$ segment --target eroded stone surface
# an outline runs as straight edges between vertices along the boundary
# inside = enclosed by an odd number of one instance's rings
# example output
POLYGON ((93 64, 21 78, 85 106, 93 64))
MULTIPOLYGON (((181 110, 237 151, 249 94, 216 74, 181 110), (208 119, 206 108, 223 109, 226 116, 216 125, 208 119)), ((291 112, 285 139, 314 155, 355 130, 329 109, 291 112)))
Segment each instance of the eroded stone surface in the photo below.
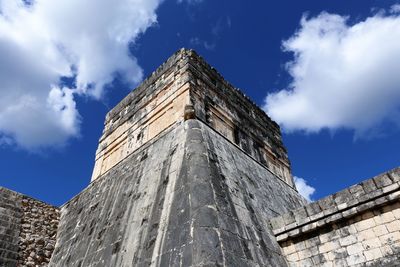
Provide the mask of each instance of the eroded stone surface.
POLYGON ((270 224, 291 266, 314 266, 318 265, 329 266, 398 266, 400 259, 400 190, 399 176, 400 169, 398 168, 365 181, 287 214, 270 220, 270 224))
POLYGON ((125 99, 107 114, 105 126, 96 155, 95 167, 93 172, 92 181, 96 179, 109 170, 140 147, 154 138, 177 122, 181 121, 186 118, 201 120, 233 143, 266 167, 290 186, 295 187, 290 172, 290 165, 285 147, 282 142, 279 126, 274 122, 246 96, 223 79, 221 75, 192 50, 182 49, 173 55, 136 89, 129 94, 125 99))
POLYGON ((135 152, 93 183, 83 192, 63 207, 56 249, 50 266, 236 266, 285 266, 285 260, 282 256, 279 247, 265 221, 273 216, 298 207, 302 200, 296 191, 274 175, 264 166, 232 144, 225 138, 201 122, 193 119, 178 124, 152 143, 135 152))
POLYGON ((59 212, 57 208, 31 198, 0 187, 0 266, 47 266, 53 252, 56 238, 57 228, 59 220, 59 212))

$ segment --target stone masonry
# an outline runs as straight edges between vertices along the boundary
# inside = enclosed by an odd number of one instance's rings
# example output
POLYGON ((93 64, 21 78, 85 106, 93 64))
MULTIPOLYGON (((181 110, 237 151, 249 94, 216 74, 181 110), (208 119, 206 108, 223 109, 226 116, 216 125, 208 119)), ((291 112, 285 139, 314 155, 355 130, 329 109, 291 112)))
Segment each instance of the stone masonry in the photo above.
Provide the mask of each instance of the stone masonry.
POLYGON ((270 220, 271 227, 288 261, 290 266, 400 266, 400 168, 398 168, 368 180, 286 214, 270 220))
POLYGON ((57 229, 59 218, 59 213, 58 209, 54 207, 7 189, 0 187, 0 266, 4 267, 23 266, 31 267, 35 266, 47 266, 55 246, 57 229))
POLYGON ((95 157, 95 164, 90 185, 61 207, 57 208, 12 191, 0 187, 0 267, 28 266, 75 267, 188 266, 269 266, 273 267, 340 266, 400 266, 400 167, 312 203, 307 203, 295 187, 286 150, 283 144, 279 126, 247 97, 223 79, 221 75, 192 50, 180 49, 106 115, 104 128, 95 157))
POLYGON ((230 85, 195 53, 189 50, 180 50, 174 55, 107 115, 103 134, 100 139, 91 185, 61 208, 61 223, 58 231, 56 248, 49 266, 265 266, 286 266, 286 261, 266 221, 271 218, 306 204, 294 187, 286 152, 283 146, 278 125, 241 93, 230 85))

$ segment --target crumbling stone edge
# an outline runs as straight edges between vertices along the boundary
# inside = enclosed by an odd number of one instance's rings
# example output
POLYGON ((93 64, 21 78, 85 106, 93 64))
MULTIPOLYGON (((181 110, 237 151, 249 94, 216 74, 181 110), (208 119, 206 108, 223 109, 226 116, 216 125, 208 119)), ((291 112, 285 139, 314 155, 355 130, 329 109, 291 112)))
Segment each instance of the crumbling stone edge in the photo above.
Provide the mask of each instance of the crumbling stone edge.
POLYGON ((382 206, 400 199, 400 167, 379 175, 373 178, 352 186, 348 188, 298 209, 268 221, 278 242, 282 242, 290 238, 296 237, 305 233, 311 232, 328 224, 332 224, 340 220, 346 219, 366 211, 372 209, 382 206))

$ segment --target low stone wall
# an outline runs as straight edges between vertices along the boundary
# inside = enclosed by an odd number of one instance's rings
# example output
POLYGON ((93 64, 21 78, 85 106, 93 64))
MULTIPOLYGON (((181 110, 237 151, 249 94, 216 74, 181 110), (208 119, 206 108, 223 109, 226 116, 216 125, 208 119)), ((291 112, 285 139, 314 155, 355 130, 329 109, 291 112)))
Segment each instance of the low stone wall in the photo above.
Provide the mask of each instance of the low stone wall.
POLYGON ((50 260, 54 248, 59 218, 59 213, 58 208, 52 206, 7 189, 0 187, 0 266, 10 267, 15 266, 47 266, 50 260))
POLYGON ((279 217, 270 220, 271 227, 288 261, 290 266, 398 266, 400 259, 400 167, 356 185, 279 217))
POLYGON ((18 244, 20 229, 20 225, 22 214, 20 207, 20 195, 14 192, 0 187, 0 266, 17 266, 18 260, 18 244))

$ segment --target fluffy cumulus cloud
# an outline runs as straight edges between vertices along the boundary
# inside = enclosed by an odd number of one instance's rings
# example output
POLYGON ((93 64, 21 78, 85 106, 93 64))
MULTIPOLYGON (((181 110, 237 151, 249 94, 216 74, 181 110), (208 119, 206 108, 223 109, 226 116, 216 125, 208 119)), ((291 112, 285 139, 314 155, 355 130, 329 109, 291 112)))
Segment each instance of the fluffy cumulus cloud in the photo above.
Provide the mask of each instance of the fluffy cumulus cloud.
POLYGON ((142 33, 157 20, 155 11, 161 0, 57 0, 37 0, 33 1, 19 0, 0 0, 0 145, 13 143, 27 149, 36 149, 48 146, 61 145, 70 137, 79 135, 80 117, 74 98, 78 95, 84 95, 97 99, 102 97, 106 85, 112 82, 116 74, 130 84, 137 84, 142 79, 142 71, 134 56, 130 54, 128 46, 142 33), (62 77, 71 77, 74 81, 73 86, 68 86, 60 81, 62 77))
POLYGON ((286 66, 293 79, 289 88, 267 95, 264 108, 271 117, 281 124, 286 132, 296 131, 317 132, 323 129, 335 130, 343 128, 353 130, 356 138, 360 137, 364 138, 374 136, 382 131, 384 125, 394 125, 399 126, 400 116, 400 16, 398 6, 393 6, 389 12, 380 12, 356 23, 350 23, 349 18, 333 14, 323 13, 316 17, 311 18, 303 17, 299 30, 290 38, 283 43, 284 51, 293 53, 294 59, 286 66))
POLYGON ((309 201, 313 201, 312 200, 311 196, 315 193, 315 188, 311 187, 313 186, 308 185, 305 179, 294 176, 294 181, 297 189, 300 194, 301 195, 306 199, 309 201))

